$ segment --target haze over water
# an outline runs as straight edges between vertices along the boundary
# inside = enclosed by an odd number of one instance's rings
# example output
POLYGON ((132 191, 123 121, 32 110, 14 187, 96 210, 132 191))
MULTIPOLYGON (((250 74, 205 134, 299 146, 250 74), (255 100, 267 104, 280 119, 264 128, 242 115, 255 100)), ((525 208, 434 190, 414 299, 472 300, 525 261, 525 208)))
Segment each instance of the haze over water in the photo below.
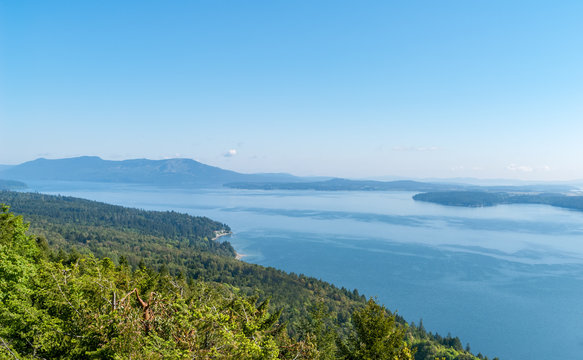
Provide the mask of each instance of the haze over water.
POLYGON ((316 277, 370 296, 375 296, 391 310, 396 310, 408 321, 417 323, 421 317, 427 330, 460 337, 464 345, 469 341, 473 352, 508 360, 531 359, 576 359, 583 349, 583 213, 536 205, 513 205, 484 208, 456 208, 412 201, 413 193, 395 192, 254 191, 226 189, 165 189, 122 185, 75 183, 30 183, 32 189, 45 193, 69 195, 133 207, 156 210, 171 210, 209 217, 229 224, 234 233, 229 240, 246 261, 316 277))

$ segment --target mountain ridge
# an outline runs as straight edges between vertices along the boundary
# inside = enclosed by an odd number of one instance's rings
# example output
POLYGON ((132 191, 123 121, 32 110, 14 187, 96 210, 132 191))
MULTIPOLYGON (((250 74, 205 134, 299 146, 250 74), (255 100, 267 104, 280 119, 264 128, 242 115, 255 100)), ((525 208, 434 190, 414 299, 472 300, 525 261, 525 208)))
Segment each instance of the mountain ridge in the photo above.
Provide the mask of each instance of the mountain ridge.
POLYGON ((140 184, 204 186, 218 186, 230 182, 284 181, 296 182, 302 179, 289 174, 244 174, 201 163, 192 159, 180 158, 157 160, 144 159, 112 160, 104 160, 97 156, 83 156, 78 157, 59 159, 52 159, 40 158, 4 169, 0 169, 0 177, 8 180, 31 181, 81 181, 133 183, 140 184))

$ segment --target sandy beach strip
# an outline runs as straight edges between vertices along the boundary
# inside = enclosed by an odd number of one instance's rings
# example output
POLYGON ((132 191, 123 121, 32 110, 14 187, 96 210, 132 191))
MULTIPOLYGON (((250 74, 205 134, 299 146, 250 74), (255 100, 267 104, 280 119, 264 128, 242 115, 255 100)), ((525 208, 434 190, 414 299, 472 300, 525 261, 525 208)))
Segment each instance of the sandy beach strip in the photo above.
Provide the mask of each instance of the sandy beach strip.
POLYGON ((232 232, 228 232, 226 233, 220 233, 216 235, 215 236, 215 237, 211 239, 214 241, 215 241, 222 237, 227 236, 229 236, 233 234, 232 232))

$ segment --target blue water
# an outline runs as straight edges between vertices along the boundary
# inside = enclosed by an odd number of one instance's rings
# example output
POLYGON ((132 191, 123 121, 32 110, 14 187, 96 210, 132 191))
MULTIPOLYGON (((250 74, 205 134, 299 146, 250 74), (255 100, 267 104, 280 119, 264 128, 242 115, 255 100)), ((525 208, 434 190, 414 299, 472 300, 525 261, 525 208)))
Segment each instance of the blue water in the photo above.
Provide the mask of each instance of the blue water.
POLYGON ((146 209, 173 210, 207 216, 230 225, 234 232, 229 240, 246 261, 316 277, 350 289, 356 288, 368 296, 377 296, 378 300, 410 321, 422 319, 426 328, 444 335, 450 333, 471 344, 472 351, 509 360, 532 359, 581 359, 583 352, 583 213, 538 205, 511 205, 486 208, 459 208, 416 202, 411 199, 413 193, 393 192, 254 191, 226 189, 188 190, 78 183, 39 183, 31 186, 41 192, 76 196, 116 204, 146 209))

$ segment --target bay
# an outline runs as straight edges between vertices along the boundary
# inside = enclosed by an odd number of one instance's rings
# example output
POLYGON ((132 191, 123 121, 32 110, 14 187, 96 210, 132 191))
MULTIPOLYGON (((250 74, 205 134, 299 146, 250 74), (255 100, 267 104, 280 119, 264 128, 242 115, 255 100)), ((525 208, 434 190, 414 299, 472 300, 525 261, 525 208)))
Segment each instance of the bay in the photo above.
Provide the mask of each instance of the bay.
POLYGON ((421 317, 427 330, 460 337, 463 343, 469 342, 473 352, 503 359, 579 359, 583 349, 583 213, 539 205, 507 205, 485 208, 446 207, 412 200, 414 193, 393 192, 254 191, 230 189, 173 189, 117 184, 40 182, 29 184, 34 191, 74 196, 115 204, 152 210, 171 210, 205 216, 229 224, 234 233, 229 240, 246 261, 315 277, 372 296, 410 321, 418 322, 421 317))

